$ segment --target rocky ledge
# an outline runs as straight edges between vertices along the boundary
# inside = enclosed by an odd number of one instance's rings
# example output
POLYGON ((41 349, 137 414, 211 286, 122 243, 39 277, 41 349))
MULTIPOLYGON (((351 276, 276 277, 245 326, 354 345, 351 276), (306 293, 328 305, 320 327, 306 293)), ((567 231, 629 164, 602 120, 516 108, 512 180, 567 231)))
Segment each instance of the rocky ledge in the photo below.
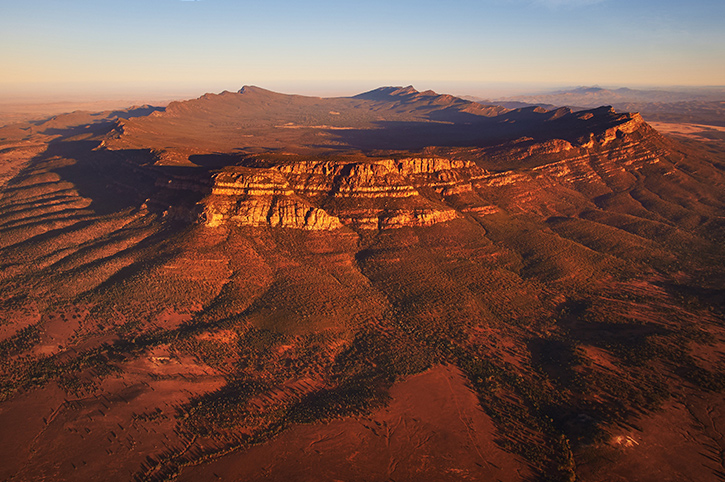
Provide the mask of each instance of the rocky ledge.
POLYGON ((438 158, 371 159, 367 161, 307 160, 266 167, 235 166, 226 168, 215 176, 211 194, 203 201, 206 226, 217 227, 228 223, 245 226, 273 226, 312 230, 324 230, 337 229, 345 225, 358 229, 389 229, 410 226, 426 226, 455 219, 459 215, 451 208, 421 195, 419 188, 427 188, 444 195, 470 191, 472 181, 484 178, 487 173, 473 162, 438 158))

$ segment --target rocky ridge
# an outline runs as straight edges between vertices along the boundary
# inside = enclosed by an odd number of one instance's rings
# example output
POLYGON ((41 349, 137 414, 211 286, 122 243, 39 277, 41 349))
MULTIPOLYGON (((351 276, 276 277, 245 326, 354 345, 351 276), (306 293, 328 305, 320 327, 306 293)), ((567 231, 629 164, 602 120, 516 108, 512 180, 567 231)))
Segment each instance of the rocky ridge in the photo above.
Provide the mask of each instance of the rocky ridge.
POLYGON ((487 173, 472 162, 437 158, 410 158, 397 160, 385 159, 355 162, 316 160, 284 164, 268 168, 230 167, 215 175, 211 195, 204 200, 205 222, 208 227, 216 227, 228 223, 244 226, 260 226, 264 225, 313 230, 337 229, 345 225, 361 229, 387 229, 406 226, 426 226, 451 220, 459 216, 452 208, 436 203, 421 195, 418 188, 427 188, 439 193, 446 194, 471 190, 471 181, 483 178, 487 173))
POLYGON ((538 142, 530 138, 521 138, 507 145, 475 150, 475 160, 438 156, 390 158, 369 158, 365 160, 329 160, 324 156, 311 160, 294 160, 294 156, 283 163, 273 163, 256 160, 245 161, 244 165, 227 167, 215 176, 211 195, 203 201, 206 225, 214 228, 228 223, 245 226, 272 226, 312 230, 338 229, 347 226, 357 229, 384 229, 431 225, 452 220, 463 214, 451 201, 483 196, 499 198, 500 208, 516 211, 528 208, 526 199, 534 199, 541 189, 575 189, 592 199, 631 187, 637 177, 637 171, 646 166, 656 164, 665 153, 664 140, 636 115, 625 117, 625 121, 584 137, 577 144, 561 138, 538 142), (497 165, 522 165, 531 167, 491 171, 481 167, 492 161, 497 165), (500 196, 503 191, 509 192, 509 196, 500 196))
MULTIPOLYGON (((667 152, 666 141, 637 114, 618 113, 606 106, 577 113, 565 108, 548 111, 540 107, 511 110, 482 105, 430 91, 420 92, 410 87, 385 87, 348 98, 323 99, 279 94, 255 87, 244 87, 237 93, 208 94, 196 100, 170 104, 166 111, 128 120, 120 119, 100 147, 125 152, 132 148, 149 147, 155 159, 153 173, 162 191, 148 200, 179 219, 200 219, 210 229, 228 225, 316 230, 358 229, 369 230, 435 225, 473 213, 526 210, 542 191, 576 190, 594 203, 593 199, 631 187, 643 166, 654 164, 667 152), (184 207, 168 192, 187 190, 203 197, 184 207), (380 154, 359 149, 371 141, 393 147, 380 154), (419 136, 421 149, 402 149, 419 136), (162 147, 157 134, 169 130, 162 147), (207 144, 191 141, 208 137, 207 144), (497 209, 487 207, 494 198, 497 209)), ((545 210, 540 204, 533 209, 555 215, 559 209, 571 212, 565 200, 551 200, 545 210)))

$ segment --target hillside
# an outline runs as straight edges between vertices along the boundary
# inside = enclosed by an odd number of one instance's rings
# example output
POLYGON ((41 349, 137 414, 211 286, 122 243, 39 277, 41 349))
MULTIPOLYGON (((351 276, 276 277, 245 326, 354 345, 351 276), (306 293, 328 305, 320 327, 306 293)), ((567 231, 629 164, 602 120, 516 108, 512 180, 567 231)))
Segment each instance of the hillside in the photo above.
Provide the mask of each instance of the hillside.
POLYGON ((385 87, 348 98, 303 98, 248 86, 235 93, 210 94, 166 107, 61 115, 51 120, 0 128, 0 314, 0 440, 2 480, 312 480, 693 481, 721 479, 725 473, 725 269, 725 148, 716 143, 682 142, 659 133, 640 116, 601 106, 585 110, 499 107, 407 87, 385 87))
MULTIPOLYGON (((520 96, 494 101, 498 104, 510 108, 517 108, 540 105, 550 109, 556 106, 567 106, 576 111, 603 105, 612 105, 617 111, 638 112, 650 123, 655 123, 658 129, 681 138, 722 142, 725 138, 725 89, 716 87, 708 88, 672 90, 639 90, 626 88, 606 89, 599 87, 582 87, 574 89, 545 94, 520 96)), ((492 101, 480 101, 487 105, 492 101)))

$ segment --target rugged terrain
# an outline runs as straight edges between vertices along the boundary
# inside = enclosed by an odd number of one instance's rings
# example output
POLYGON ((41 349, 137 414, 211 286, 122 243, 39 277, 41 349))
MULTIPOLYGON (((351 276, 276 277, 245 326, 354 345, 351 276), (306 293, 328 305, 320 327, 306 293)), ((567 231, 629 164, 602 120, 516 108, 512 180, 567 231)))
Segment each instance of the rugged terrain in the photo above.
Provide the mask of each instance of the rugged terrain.
POLYGON ((382 88, 350 98, 325 99, 278 94, 254 86, 167 106, 92 114, 80 112, 0 129, 0 303, 2 480, 618 480, 641 481, 722 480, 725 476, 724 328, 725 150, 720 144, 676 140, 662 135, 639 116, 603 107, 576 112, 538 108, 509 109, 408 88, 382 88))
MULTIPOLYGON (((702 141, 725 141, 725 91, 719 87, 672 90, 638 90, 626 88, 608 89, 597 87, 579 87, 579 88, 538 95, 522 95, 496 101, 499 105, 511 108, 518 108, 537 105, 551 109, 560 106, 567 106, 576 111, 609 104, 619 111, 630 112, 639 112, 647 122, 656 127, 658 131, 679 137, 691 138, 702 141)), ((492 101, 480 101, 487 104, 492 101)))

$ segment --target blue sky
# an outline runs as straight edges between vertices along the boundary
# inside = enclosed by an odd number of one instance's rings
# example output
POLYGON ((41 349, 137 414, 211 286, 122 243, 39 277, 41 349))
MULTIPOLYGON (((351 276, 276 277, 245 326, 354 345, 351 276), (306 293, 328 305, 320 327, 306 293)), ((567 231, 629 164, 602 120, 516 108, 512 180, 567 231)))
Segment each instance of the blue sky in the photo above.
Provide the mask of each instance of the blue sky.
POLYGON ((724 0, 661 1, 643 0, 450 0, 446 2, 423 0, 317 1, 145 0, 0 0, 0 95, 28 94, 63 95, 74 92, 89 96, 139 92, 154 94, 235 90, 247 83, 282 91, 327 95, 350 94, 382 85, 407 85, 459 94, 535 90, 551 86, 600 85, 612 86, 725 85, 725 4, 724 0))

